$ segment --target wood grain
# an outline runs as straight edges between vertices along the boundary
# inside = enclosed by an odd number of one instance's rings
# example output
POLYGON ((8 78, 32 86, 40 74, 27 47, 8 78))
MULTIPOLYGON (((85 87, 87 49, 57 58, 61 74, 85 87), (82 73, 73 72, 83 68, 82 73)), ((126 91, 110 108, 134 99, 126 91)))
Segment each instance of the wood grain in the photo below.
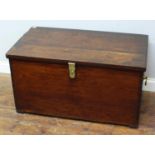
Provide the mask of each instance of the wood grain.
POLYGON ((141 93, 142 73, 138 72, 110 69, 85 66, 76 66, 76 79, 70 79, 68 73, 68 66, 63 64, 54 64, 34 62, 29 61, 11 60, 11 67, 13 82, 15 99, 16 103, 16 107, 18 112, 25 112, 48 115, 69 118, 111 123, 127 125, 133 127, 137 127, 138 123, 139 113, 139 109, 141 93))
POLYGON ((146 70, 147 47, 148 41, 148 36, 146 35, 131 34, 121 33, 105 32, 77 30, 65 29, 48 28, 44 28, 36 27, 38 28, 33 28, 28 31, 10 50, 7 54, 7 57, 11 58, 26 59, 38 61, 51 61, 49 62, 58 61, 56 62, 72 61, 84 63, 105 65, 108 67, 124 68, 129 69, 138 69, 142 71, 146 70))
POLYGON ((59 134, 65 135, 64 134, 93 135, 95 134, 100 135, 106 134, 109 135, 113 134, 116 135, 150 135, 155 134, 155 94, 154 92, 143 92, 142 104, 141 111, 140 124, 138 129, 134 129, 122 126, 96 123, 89 122, 83 121, 72 120, 66 119, 62 119, 54 117, 48 117, 36 115, 28 114, 22 114, 16 113, 16 111, 14 105, 13 93, 12 92, 11 78, 9 74, 0 74, 0 134, 11 135, 19 135, 23 134, 25 135, 29 134, 34 135, 40 135, 44 134, 48 135, 59 134))
POLYGON ((37 45, 39 46, 26 45, 22 45, 22 50, 13 48, 11 54, 10 52, 9 57, 16 59, 27 60, 27 58, 32 61, 62 63, 66 63, 70 61, 72 62, 76 62, 76 64, 86 64, 92 66, 100 66, 110 68, 114 68, 136 70, 144 71, 145 65, 145 61, 141 61, 145 59, 145 55, 137 53, 128 53, 122 52, 116 51, 118 52, 100 50, 99 52, 96 52, 96 50, 92 50, 80 49, 72 48, 52 47, 48 47, 37 45), (24 51, 24 55, 23 57, 23 53, 24 51), (70 52, 73 51, 75 52, 70 52), (117 61, 117 66, 116 64, 117 61))
POLYGON ((44 28, 38 27, 36 28, 31 28, 7 53, 10 63, 15 101, 16 108, 18 112, 28 113, 32 113, 69 118, 103 122, 126 125, 133 127, 138 127, 139 113, 141 99, 141 89, 143 74, 146 69, 147 48, 148 44, 148 35, 120 33, 77 30, 52 28, 44 28), (76 78, 73 80, 70 79, 68 73, 68 62, 72 62, 76 63, 76 78))

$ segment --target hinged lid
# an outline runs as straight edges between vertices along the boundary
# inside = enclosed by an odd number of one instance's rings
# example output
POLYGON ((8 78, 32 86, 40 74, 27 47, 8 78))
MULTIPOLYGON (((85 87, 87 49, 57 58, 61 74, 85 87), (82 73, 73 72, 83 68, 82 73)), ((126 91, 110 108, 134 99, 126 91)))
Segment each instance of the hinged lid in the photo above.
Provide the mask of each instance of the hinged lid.
POLYGON ((92 65, 100 65, 108 67, 117 68, 121 68, 135 70, 146 71, 146 63, 148 40, 148 35, 132 34, 123 33, 103 32, 96 31, 76 30, 70 29, 48 28, 44 28, 38 27, 36 28, 32 28, 12 47, 7 54, 7 58, 12 58, 28 60, 43 61, 63 63, 73 62, 92 65))

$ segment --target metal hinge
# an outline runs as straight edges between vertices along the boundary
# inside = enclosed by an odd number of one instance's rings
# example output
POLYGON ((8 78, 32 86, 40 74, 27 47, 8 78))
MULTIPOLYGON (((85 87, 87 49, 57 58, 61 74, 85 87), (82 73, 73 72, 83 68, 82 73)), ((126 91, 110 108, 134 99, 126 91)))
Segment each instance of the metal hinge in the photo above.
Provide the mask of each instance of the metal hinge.
POLYGON ((68 62, 69 76, 71 79, 74 79, 76 75, 76 71, 75 64, 74 62, 68 62))
POLYGON ((148 77, 146 76, 143 77, 144 83, 145 87, 147 84, 148 77))

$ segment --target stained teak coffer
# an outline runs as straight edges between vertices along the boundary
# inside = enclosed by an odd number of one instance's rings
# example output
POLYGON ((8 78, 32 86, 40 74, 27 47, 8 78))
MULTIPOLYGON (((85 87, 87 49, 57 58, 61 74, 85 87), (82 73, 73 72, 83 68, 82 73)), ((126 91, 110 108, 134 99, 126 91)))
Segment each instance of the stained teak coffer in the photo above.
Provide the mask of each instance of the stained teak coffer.
POLYGON ((120 33, 106 32, 80 30, 36 27, 37 28, 31 28, 9 51, 6 55, 9 59, 10 64, 15 104, 17 112, 39 114, 57 117, 68 118, 115 124, 126 125, 132 127, 138 127, 142 92, 142 87, 143 75, 146 69, 146 64, 148 41, 148 35, 120 33))

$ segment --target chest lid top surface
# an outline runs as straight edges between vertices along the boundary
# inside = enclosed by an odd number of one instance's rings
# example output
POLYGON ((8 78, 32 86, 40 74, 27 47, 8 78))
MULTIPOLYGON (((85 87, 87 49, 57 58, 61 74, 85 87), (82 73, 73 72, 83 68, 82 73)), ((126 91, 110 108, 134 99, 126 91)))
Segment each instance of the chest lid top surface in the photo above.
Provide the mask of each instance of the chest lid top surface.
POLYGON ((78 30, 71 29, 49 28, 38 27, 34 28, 31 28, 28 32, 24 34, 22 38, 8 51, 7 56, 8 58, 12 58, 28 60, 44 61, 55 62, 69 62, 67 61, 86 64, 101 65, 108 67, 130 69, 144 71, 146 70, 146 63, 148 40, 148 35, 134 34, 121 33, 105 32, 96 31, 78 30))

